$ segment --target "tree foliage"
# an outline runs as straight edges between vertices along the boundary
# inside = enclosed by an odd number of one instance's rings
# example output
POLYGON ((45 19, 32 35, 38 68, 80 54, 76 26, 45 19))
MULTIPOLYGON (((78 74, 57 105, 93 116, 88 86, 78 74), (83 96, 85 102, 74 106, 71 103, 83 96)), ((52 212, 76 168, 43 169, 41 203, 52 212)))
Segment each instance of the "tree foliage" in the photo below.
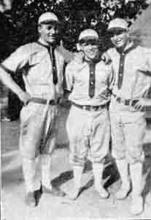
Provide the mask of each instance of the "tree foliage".
POLYGON ((129 1, 126 4, 125 0, 14 0, 12 4, 12 9, 3 13, 0 13, 0 23, 1 27, 0 32, 0 57, 1 61, 5 57, 20 45, 33 41, 37 39, 37 21, 40 14, 47 11, 52 11, 56 13, 60 19, 62 23, 61 28, 61 36, 64 47, 72 51, 75 50, 75 45, 78 36, 81 30, 92 27, 98 31, 103 41, 102 47, 106 48, 107 44, 106 43, 107 39, 105 30, 108 23, 111 19, 118 16, 121 17, 126 18, 131 25, 132 20, 136 18, 137 14, 139 13, 148 6, 147 2, 145 0, 129 1))

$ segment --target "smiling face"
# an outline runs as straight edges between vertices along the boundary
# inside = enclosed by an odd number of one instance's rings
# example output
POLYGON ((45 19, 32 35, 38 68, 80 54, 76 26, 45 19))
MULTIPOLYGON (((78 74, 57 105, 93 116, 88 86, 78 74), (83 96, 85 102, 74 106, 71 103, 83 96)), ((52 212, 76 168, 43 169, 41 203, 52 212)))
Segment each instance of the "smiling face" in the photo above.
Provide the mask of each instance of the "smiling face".
POLYGON ((85 59, 89 61, 92 61, 98 58, 99 52, 99 47, 97 42, 95 41, 86 41, 80 44, 81 49, 83 52, 85 56, 85 59))
POLYGON ((38 27, 38 31, 43 42, 44 43, 48 45, 50 44, 54 44, 56 40, 57 36, 59 32, 59 30, 56 24, 51 24, 51 23, 49 24, 40 24, 38 27))
POLYGON ((111 41, 116 48, 121 49, 125 48, 125 45, 126 47, 128 40, 129 42, 129 36, 128 31, 124 30, 112 30, 114 31, 110 32, 110 37, 111 41))

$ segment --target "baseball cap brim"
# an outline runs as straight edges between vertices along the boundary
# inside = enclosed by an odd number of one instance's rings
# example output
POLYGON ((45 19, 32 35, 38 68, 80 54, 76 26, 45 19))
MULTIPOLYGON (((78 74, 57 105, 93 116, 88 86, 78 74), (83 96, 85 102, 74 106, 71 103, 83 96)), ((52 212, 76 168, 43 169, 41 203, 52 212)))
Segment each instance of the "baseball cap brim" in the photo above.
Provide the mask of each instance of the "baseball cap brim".
POLYGON ((108 32, 121 31, 127 31, 127 28, 118 27, 115 27, 111 28, 107 30, 108 32))
POLYGON ((40 24, 48 24, 59 25, 61 23, 59 21, 53 20, 45 20, 39 23, 40 24))
POLYGON ((92 37, 88 36, 90 37, 85 37, 81 39, 77 42, 81 43, 79 44, 87 42, 91 43, 95 43, 98 44, 99 42, 99 38, 92 37))

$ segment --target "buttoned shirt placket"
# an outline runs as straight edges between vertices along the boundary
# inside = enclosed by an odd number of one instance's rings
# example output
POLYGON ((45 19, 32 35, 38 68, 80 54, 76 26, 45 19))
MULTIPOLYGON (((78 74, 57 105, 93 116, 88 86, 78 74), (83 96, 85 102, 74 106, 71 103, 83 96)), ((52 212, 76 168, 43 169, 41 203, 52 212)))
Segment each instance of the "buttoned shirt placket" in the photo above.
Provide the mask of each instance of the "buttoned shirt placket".
POLYGON ((52 67, 53 81, 54 85, 56 85, 58 81, 57 72, 56 61, 55 56, 55 52, 54 54, 55 48, 54 47, 50 47, 46 45, 45 45, 38 41, 37 43, 46 48, 47 48, 50 58, 50 59, 52 63, 52 67))
POLYGON ((127 54, 136 47, 134 44, 133 46, 129 48, 121 53, 119 51, 120 55, 119 67, 118 74, 118 89, 121 89, 123 81, 124 73, 124 67, 126 54, 127 54))
POLYGON ((55 53, 54 52, 55 48, 53 46, 52 48, 49 52, 50 56, 50 58, 52 61, 52 65, 53 79, 53 83, 56 85, 58 81, 57 72, 56 64, 55 53))
POLYGON ((123 80, 123 77, 124 73, 123 75, 124 69, 125 55, 124 51, 123 53, 120 54, 119 70, 118 73, 118 89, 121 89, 122 84, 123 80))
POLYGON ((91 99, 95 94, 95 66, 96 64, 92 62, 90 62, 89 65, 89 95, 91 99))

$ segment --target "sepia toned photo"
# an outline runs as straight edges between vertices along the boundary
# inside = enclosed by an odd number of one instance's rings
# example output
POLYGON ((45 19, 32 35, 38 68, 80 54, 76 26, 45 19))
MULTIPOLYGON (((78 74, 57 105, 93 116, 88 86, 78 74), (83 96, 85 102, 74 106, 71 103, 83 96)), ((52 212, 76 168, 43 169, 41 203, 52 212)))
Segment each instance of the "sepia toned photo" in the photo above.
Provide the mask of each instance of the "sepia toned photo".
POLYGON ((151 219, 151 66, 151 0, 0 0, 0 93, 1 165, 0 186, 1 190, 0 199, 2 220, 107 220, 151 219))

